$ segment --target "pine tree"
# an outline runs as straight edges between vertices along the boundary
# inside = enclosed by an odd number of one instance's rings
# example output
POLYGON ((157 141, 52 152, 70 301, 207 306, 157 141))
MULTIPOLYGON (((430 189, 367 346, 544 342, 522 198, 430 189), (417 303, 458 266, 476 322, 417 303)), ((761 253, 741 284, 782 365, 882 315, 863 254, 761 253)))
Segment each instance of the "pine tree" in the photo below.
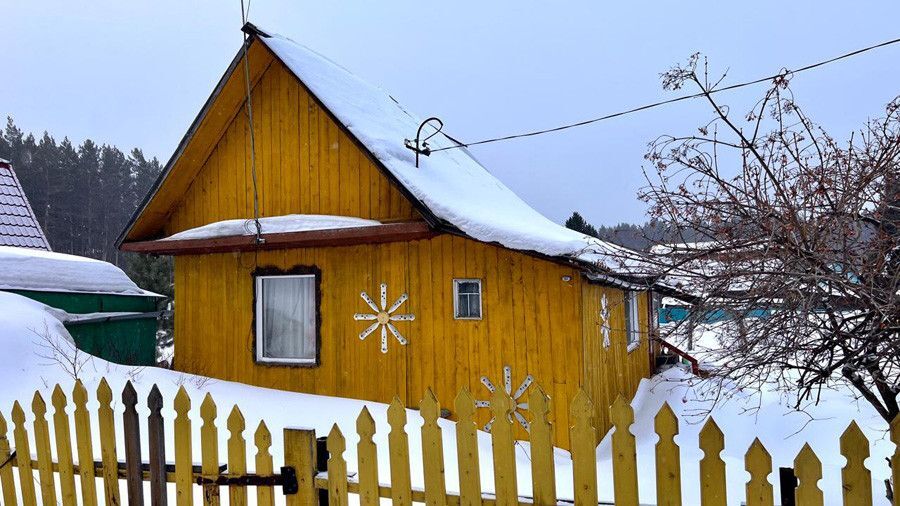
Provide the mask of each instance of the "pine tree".
POLYGON ((572 216, 566 220, 565 225, 568 228, 585 234, 590 236, 597 237, 598 233, 596 228, 590 224, 577 212, 573 212, 572 216))
POLYGON ((55 212, 50 220, 54 222, 56 230, 53 247, 57 249, 68 251, 74 251, 76 242, 80 232, 78 227, 80 223, 79 215, 83 212, 80 209, 84 194, 78 194, 74 184, 78 162, 78 153, 68 138, 64 138, 58 147, 57 155, 59 172, 54 184, 59 197, 55 202, 55 212))

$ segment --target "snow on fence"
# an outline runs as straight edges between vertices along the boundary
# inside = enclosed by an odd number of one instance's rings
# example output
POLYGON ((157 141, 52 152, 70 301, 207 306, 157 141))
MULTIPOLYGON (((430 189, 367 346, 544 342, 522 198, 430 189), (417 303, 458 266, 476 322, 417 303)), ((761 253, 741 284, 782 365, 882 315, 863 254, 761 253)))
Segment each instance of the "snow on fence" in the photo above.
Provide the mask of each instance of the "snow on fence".
MULTIPOLYGON (((174 483, 176 505, 193 505, 195 487, 201 487, 203 505, 219 505, 219 487, 227 487, 230 505, 246 505, 253 490, 257 504, 315 505, 346 506, 352 493, 363 506, 376 506, 383 498, 398 506, 414 503, 461 506, 558 505, 552 444, 554 427, 549 419, 550 399, 538 386, 529 394, 532 498, 518 495, 512 417, 515 405, 507 393, 497 388, 489 402, 495 420, 491 432, 495 492, 482 493, 474 400, 465 388, 456 398, 456 433, 460 492, 446 492, 442 430, 437 421, 442 409, 430 389, 421 403, 424 489, 412 489, 405 407, 396 399, 388 408, 390 485, 379 484, 374 419, 364 407, 357 418, 358 448, 358 474, 348 476, 345 458, 346 440, 336 424, 327 437, 327 464, 320 463, 314 430, 284 428, 284 464, 276 474, 271 453, 271 434, 263 421, 254 432, 255 473, 248 473, 244 417, 235 405, 227 419, 227 464, 220 463, 216 404, 208 393, 200 407, 200 466, 193 465, 192 424, 188 417, 191 401, 183 387, 174 398, 174 465, 166 463, 166 432, 161 410, 165 401, 155 385, 148 398, 147 445, 150 461, 142 460, 137 394, 129 381, 123 391, 124 461, 118 461, 112 391, 104 378, 98 386, 97 432, 93 431, 86 390, 79 380, 72 391, 75 455, 65 394, 57 385, 51 397, 56 460, 54 462, 45 400, 36 391, 31 404, 34 420, 30 440, 22 406, 16 401, 12 411, 14 451, 10 446, 7 421, 0 413, 0 486, 4 505, 36 505, 39 487, 41 504, 81 505, 98 505, 97 480, 102 483, 105 505, 121 505, 120 480, 126 481, 127 505, 142 505, 148 489, 151 506, 167 505, 168 483, 174 483), (99 434, 101 461, 94 461, 92 433, 99 434), (13 467, 18 467, 19 486, 16 490, 13 467), (30 458, 33 440, 37 459, 30 458)), ((592 405, 587 395, 582 390, 572 400, 570 436, 575 505, 597 505, 597 433, 591 422, 592 405)), ((638 506, 638 479, 635 438, 628 429, 635 420, 631 406, 619 396, 610 410, 615 429, 612 438, 614 499, 616 505, 638 506)), ((655 416, 656 446, 656 483, 658 504, 681 505, 680 450, 674 439, 680 422, 666 403, 655 416)), ((842 472, 844 505, 872 505, 873 495, 870 473, 863 463, 869 455, 869 442, 854 421, 840 437, 840 449, 847 462, 842 472)), ((699 445, 705 456, 700 461, 701 506, 724 506, 726 502, 725 463, 720 456, 726 438, 711 418, 699 433, 699 445)), ((771 455, 757 438, 745 454, 745 468, 751 477, 746 486, 746 505, 773 506, 774 492, 768 478, 772 471, 771 455)), ((803 447, 794 461, 793 505, 823 505, 824 497, 817 483, 822 477, 821 463, 809 445, 803 447)), ((892 461, 894 483, 900 483, 900 451, 895 451, 892 461)), ((900 443, 900 417, 891 427, 891 441, 900 443)))

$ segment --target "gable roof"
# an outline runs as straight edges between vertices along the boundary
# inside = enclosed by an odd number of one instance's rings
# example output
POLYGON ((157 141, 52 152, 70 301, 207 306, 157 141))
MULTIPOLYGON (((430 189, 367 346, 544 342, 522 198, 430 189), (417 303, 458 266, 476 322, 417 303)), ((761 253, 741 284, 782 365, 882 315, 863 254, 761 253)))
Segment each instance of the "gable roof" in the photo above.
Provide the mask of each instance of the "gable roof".
MULTIPOLYGON (((606 272, 623 272, 636 256, 635 252, 580 233, 553 222, 532 208, 495 177, 466 150, 444 135, 435 136, 428 141, 433 151, 430 156, 422 156, 417 169, 414 152, 404 146, 405 139, 414 137, 422 119, 406 110, 392 97, 381 89, 366 82, 320 54, 287 38, 266 32, 248 23, 243 30, 251 35, 247 43, 251 49, 256 41, 261 42, 309 91, 335 119, 374 159, 388 178, 416 205, 430 224, 440 230, 461 234, 483 242, 498 244, 508 248, 576 262, 597 267, 606 272), (454 148, 438 152, 442 148, 454 148)), ((173 157, 155 188, 155 193, 175 161, 173 157)), ((222 82, 233 72, 242 55, 240 51, 222 82)), ((191 130, 202 118, 202 111, 191 130)))
POLYGON ((0 246, 12 246, 45 250, 49 251, 51 248, 37 220, 24 191, 9 162, 0 158, 0 246))

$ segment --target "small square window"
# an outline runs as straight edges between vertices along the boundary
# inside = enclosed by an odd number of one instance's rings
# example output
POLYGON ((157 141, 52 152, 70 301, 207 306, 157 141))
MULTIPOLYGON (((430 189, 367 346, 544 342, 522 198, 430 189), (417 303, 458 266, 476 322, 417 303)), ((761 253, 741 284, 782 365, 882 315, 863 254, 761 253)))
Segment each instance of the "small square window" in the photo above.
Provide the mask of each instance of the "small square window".
POLYGON ((317 359, 317 318, 316 275, 300 275, 256 276, 256 358, 258 362, 271 363, 316 365, 317 359))
POLYGON ((482 319, 482 300, 481 279, 453 279, 454 301, 454 319, 482 319))

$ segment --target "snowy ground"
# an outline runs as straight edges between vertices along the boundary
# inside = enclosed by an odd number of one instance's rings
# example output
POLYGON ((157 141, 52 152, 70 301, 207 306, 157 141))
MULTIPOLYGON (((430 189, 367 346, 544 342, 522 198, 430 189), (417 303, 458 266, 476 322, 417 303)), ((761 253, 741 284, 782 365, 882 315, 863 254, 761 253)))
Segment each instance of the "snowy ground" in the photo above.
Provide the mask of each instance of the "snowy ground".
MULTIPOLYGON (((348 437, 346 456, 350 473, 356 470, 355 418, 364 404, 374 415, 378 432, 380 482, 389 482, 389 466, 386 451, 386 405, 376 403, 278 391, 193 376, 162 369, 122 367, 82 354, 73 357, 67 334, 56 316, 42 305, 16 295, 0 292, 0 380, 5 386, 0 392, 0 410, 8 418, 13 401, 19 400, 28 413, 35 388, 48 400, 54 384, 60 383, 67 392, 72 389, 74 369, 92 393, 103 375, 118 392, 128 379, 133 381, 141 397, 145 397, 154 383, 161 388, 167 401, 164 413, 171 428, 171 400, 180 384, 185 386, 193 400, 194 438, 199 436, 199 404, 206 392, 212 393, 219 407, 220 455, 224 460, 227 435, 224 421, 235 402, 241 406, 248 425, 244 437, 250 441, 259 420, 264 419, 274 435, 272 450, 277 467, 282 459, 281 431, 285 427, 311 427, 324 436, 336 421, 348 437)), ((876 502, 883 499, 883 481, 889 473, 884 459, 893 451, 893 445, 886 439, 885 424, 863 404, 857 405, 847 392, 827 392, 823 402, 806 413, 791 412, 779 394, 732 391, 730 400, 713 408, 713 415, 727 436, 723 456, 728 466, 729 504, 740 504, 747 475, 743 470, 743 455, 753 438, 759 435, 773 456, 774 466, 789 466, 804 442, 809 442, 824 462, 824 478, 821 483, 828 504, 841 504, 840 471, 843 461, 838 452, 838 436, 854 417, 873 442, 872 456, 867 462, 873 473, 873 490, 876 502), (759 407, 755 414, 745 412, 759 407)), ((638 439, 639 478, 642 503, 655 503, 653 418, 664 400, 685 418, 677 442, 682 446, 683 504, 697 504, 699 491, 697 434, 709 406, 704 387, 684 371, 674 369, 643 382, 635 400, 636 422, 632 429, 638 439)), ((416 411, 408 411, 413 486, 422 487, 420 426, 422 422, 416 411)), ((597 448, 600 500, 612 500, 610 448, 608 436, 597 448)), ((442 420, 448 490, 458 490, 455 442, 452 422, 442 420)), ((559 498, 572 497, 571 462, 566 451, 556 453, 559 498)), ((530 495, 530 466, 527 443, 517 447, 520 495, 530 495)), ((493 489, 489 435, 479 434, 483 486, 486 492, 493 489)), ((199 442, 194 442, 194 457, 199 460, 199 442)), ((168 460, 174 455, 169 437, 168 460)), ((254 451, 248 451, 251 469, 254 451)), ((120 438, 119 451, 125 447, 120 438)))

